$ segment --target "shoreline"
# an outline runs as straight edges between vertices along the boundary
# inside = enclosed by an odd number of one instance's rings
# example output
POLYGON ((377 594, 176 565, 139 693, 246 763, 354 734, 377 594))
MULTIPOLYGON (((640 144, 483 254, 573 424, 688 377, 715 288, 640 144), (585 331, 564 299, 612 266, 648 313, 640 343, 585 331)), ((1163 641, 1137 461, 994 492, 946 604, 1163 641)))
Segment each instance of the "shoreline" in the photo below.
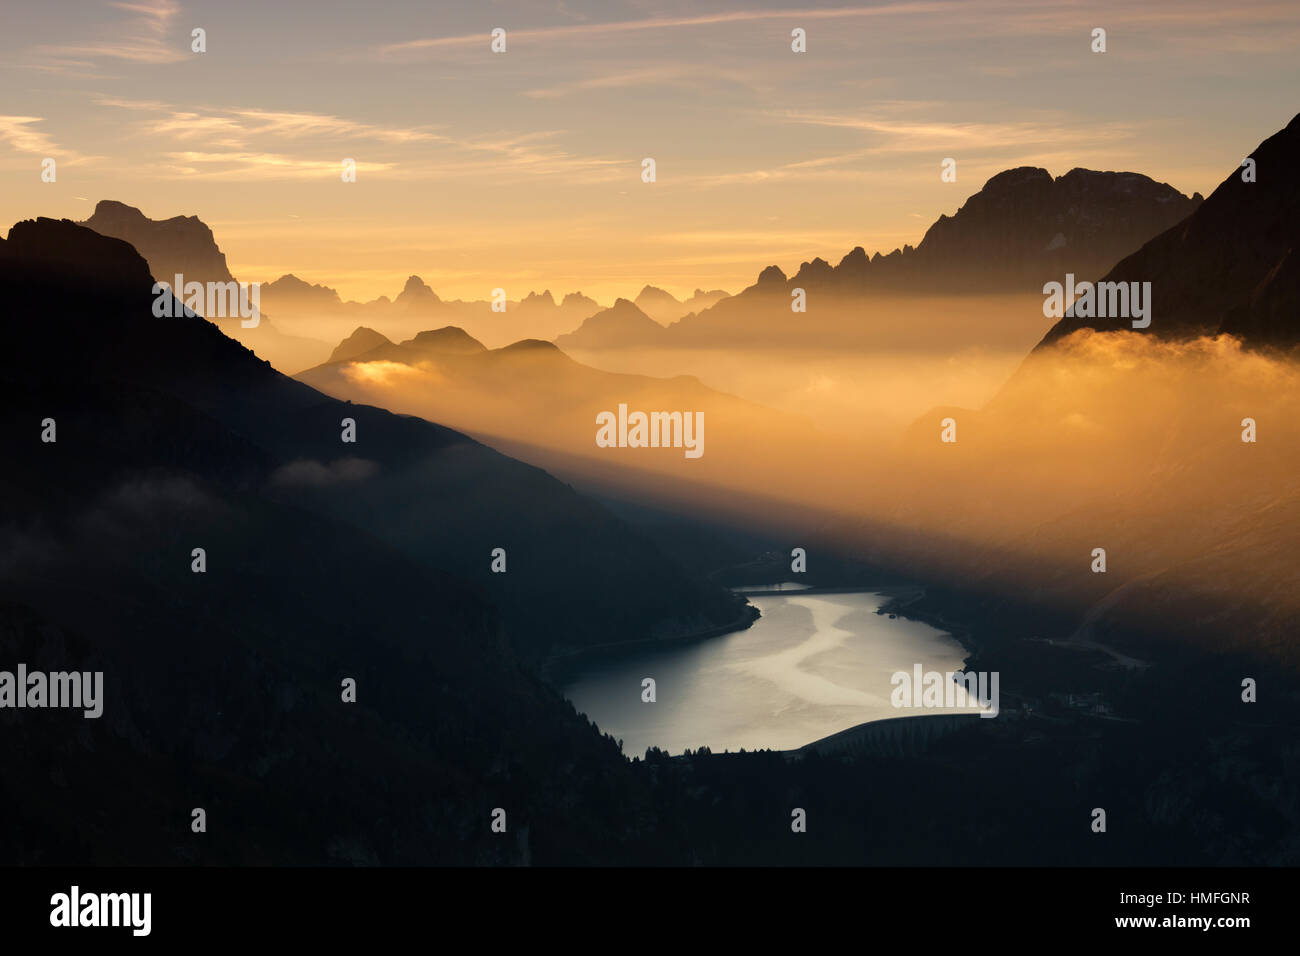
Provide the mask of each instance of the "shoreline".
MULTIPOLYGON (((732 622, 711 628, 666 638, 645 638, 595 644, 548 656, 536 668, 541 679, 556 688, 565 669, 588 657, 617 656, 622 653, 660 646, 672 646, 706 640, 749 629, 761 616, 761 612, 747 600, 751 597, 796 596, 809 594, 864 593, 879 594, 886 599, 876 613, 882 614, 897 613, 889 608, 906 598, 905 607, 925 597, 925 589, 918 585, 885 584, 876 586, 843 585, 813 586, 797 590, 781 589, 742 591, 735 587, 728 589, 746 599, 745 610, 732 622)), ((954 635, 967 651, 967 643, 954 635)))
POLYGON ((900 618, 926 624, 947 634, 959 643, 967 654, 963 661, 963 666, 968 668, 975 654, 986 649, 975 637, 973 631, 968 627, 945 618, 941 612, 935 610, 915 608, 917 604, 927 597, 928 593, 923 585, 899 586, 899 590, 908 590, 910 594, 893 597, 881 607, 877 613, 895 615, 900 618), (906 595, 907 600, 899 600, 906 595))
POLYGON ((797 748, 777 752, 792 757, 815 753, 824 756, 830 756, 870 749, 917 749, 954 731, 979 726, 981 715, 974 713, 950 711, 914 714, 907 714, 867 721, 825 736, 797 748))
POLYGON ((845 585, 823 586, 809 586, 793 589, 762 585, 754 586, 752 590, 735 587, 729 588, 732 592, 743 597, 794 596, 813 594, 871 593, 883 595, 891 601, 910 596, 914 601, 924 596, 924 589, 918 585, 889 584, 876 586, 845 585))
POLYGON ((550 655, 538 665, 537 672, 542 680, 559 690, 557 678, 564 668, 573 665, 587 657, 613 656, 650 647, 673 646, 705 640, 749 629, 761 616, 759 610, 747 602, 741 614, 731 622, 706 629, 668 637, 654 637, 589 645, 563 653, 550 655))

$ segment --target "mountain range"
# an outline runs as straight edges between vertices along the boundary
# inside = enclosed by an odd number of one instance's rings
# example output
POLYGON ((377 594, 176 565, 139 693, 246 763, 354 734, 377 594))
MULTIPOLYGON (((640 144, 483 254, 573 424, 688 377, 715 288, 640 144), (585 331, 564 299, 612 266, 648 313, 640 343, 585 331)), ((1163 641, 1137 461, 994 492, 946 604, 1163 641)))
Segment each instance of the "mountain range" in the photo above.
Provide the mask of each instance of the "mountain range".
POLYGON ((558 304, 549 290, 531 292, 519 300, 506 300, 504 312, 494 311, 489 300, 444 300, 419 276, 410 276, 395 298, 382 297, 365 303, 342 299, 334 288, 308 284, 290 273, 263 286, 262 293, 265 306, 300 327, 336 337, 359 325, 378 327, 395 336, 408 335, 437 323, 462 325, 497 347, 525 338, 550 338, 578 325, 585 317, 601 309, 595 301, 579 292, 566 294, 558 304))
MULTIPOLYGON (((505 302, 505 312, 494 312, 489 301, 444 300, 418 276, 410 276, 399 295, 364 302, 344 301, 334 289, 287 274, 260 287, 262 309, 277 322, 250 331, 228 321, 222 328, 283 369, 311 367, 328 357, 330 349, 320 339, 339 340, 361 325, 401 338, 436 325, 456 325, 492 348, 523 339, 556 340, 569 349, 594 351, 627 348, 799 342, 814 334, 826 339, 894 347, 906 333, 889 323, 891 299, 976 294, 1041 295, 1042 283, 1071 274, 1096 277, 1157 234, 1187 218, 1203 201, 1139 174, 1076 169, 1055 178, 1042 168, 1020 167, 994 175, 951 216, 941 215, 917 245, 869 256, 859 245, 834 264, 816 257, 788 276, 775 264, 762 270, 755 283, 736 296, 698 289, 685 302, 647 284, 632 303, 620 298, 610 310, 580 293, 569 293, 558 304, 548 290, 505 302), (792 321, 791 295, 797 288, 804 291, 808 311, 792 321)), ((231 276, 209 228, 194 216, 155 221, 119 202, 102 201, 86 226, 136 245, 156 273, 194 275, 201 281, 229 281, 231 276)), ((934 332, 923 324, 907 323, 922 335, 934 332)))
POLYGON ((941 215, 917 245, 869 256, 863 247, 855 247, 835 265, 820 257, 804 263, 790 277, 776 264, 763 268, 753 286, 668 326, 667 335, 659 336, 632 312, 602 313, 592 329, 580 328, 565 339, 568 348, 593 350, 654 345, 688 348, 738 343, 786 346, 815 341, 892 348, 944 337, 931 323, 908 321, 903 329, 895 319, 900 301, 960 296, 1041 296, 1043 283, 1072 272, 1081 279, 1096 277, 1156 235, 1186 219, 1202 203, 1201 195, 1185 196, 1172 187, 1136 173, 1075 169, 1054 179, 1045 168, 1021 167, 995 174, 951 216, 941 215), (795 290, 804 290, 806 312, 791 311, 795 290))

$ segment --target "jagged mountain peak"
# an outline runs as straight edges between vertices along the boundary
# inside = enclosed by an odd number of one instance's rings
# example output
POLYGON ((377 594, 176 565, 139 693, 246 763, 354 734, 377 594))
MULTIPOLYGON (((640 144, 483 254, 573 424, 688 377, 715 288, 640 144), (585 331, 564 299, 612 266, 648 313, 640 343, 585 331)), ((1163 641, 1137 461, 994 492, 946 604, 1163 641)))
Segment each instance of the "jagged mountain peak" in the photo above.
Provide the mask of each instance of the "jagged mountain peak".
POLYGON ((114 200, 100 200, 90 218, 80 224, 98 233, 125 241, 131 244, 148 263, 156 278, 168 282, 177 274, 183 275, 186 281, 211 282, 227 282, 234 281, 223 252, 219 249, 211 229, 197 216, 177 216, 163 220, 150 219, 139 208, 114 200))
POLYGON ((635 300, 638 304, 645 303, 657 304, 661 303, 680 304, 679 300, 664 289, 648 284, 641 289, 635 300))

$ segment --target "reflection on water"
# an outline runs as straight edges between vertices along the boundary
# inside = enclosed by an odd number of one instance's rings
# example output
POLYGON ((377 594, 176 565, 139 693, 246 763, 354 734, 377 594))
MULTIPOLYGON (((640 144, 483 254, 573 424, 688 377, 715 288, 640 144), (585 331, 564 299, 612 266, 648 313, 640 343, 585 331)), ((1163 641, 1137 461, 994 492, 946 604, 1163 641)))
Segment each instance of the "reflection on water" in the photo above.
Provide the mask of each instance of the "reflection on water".
POLYGON ((925 624, 875 614, 885 598, 875 593, 751 596, 763 615, 750 629, 692 644, 666 647, 588 663, 565 684, 564 693, 604 731, 624 740, 624 753, 640 756, 652 745, 673 753, 706 745, 712 750, 793 749, 862 722, 916 714, 891 707, 891 675, 920 663, 925 671, 959 671, 965 654, 954 638, 925 624), (656 703, 642 702, 642 680, 648 677, 656 681, 656 703))

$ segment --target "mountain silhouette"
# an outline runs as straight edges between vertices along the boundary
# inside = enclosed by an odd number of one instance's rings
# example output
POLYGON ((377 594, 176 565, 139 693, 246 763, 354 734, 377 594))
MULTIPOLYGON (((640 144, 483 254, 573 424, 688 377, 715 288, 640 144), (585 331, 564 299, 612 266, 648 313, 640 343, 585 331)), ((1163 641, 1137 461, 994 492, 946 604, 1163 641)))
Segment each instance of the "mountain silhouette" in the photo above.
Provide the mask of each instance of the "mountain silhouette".
POLYGON ((149 264, 156 278, 170 284, 177 273, 183 275, 187 281, 210 282, 230 282, 234 279, 209 227, 196 216, 179 216, 157 221, 148 218, 139 209, 117 201, 104 200, 97 203, 93 215, 81 224, 103 235, 121 239, 131 244, 149 264))
POLYGON ((436 294, 420 277, 412 275, 407 280, 401 293, 393 300, 394 306, 407 310, 415 310, 428 311, 441 304, 441 300, 436 294))
POLYGON ((391 344, 390 340, 377 331, 364 327, 358 327, 350 336, 342 341, 334 350, 329 359, 330 362, 346 360, 366 353, 385 344, 391 344))
POLYGON ((633 301, 637 308, 660 324, 665 325, 680 318, 688 312, 681 302, 665 290, 646 284, 633 301))
MULTIPOLYGON (((580 293, 568 293, 558 305, 550 291, 530 292, 517 301, 507 301, 505 311, 494 311, 489 300, 442 299, 420 276, 410 276, 393 300, 383 296, 367 302, 345 300, 331 287, 307 283, 290 273, 264 286, 262 290, 264 308, 278 316, 281 323, 298 331, 342 337, 361 324, 376 329, 395 341, 409 337, 437 322, 464 328, 496 348, 524 337, 550 338, 578 327, 585 318, 601 310, 601 305, 580 293)), ((323 354, 296 367, 317 364, 325 358, 323 354)))
POLYGON ((1188 217, 1202 201, 1199 193, 1188 198, 1172 187, 1133 172, 1101 172, 1076 168, 1054 179, 1044 168, 1022 167, 996 174, 951 217, 940 216, 911 255, 889 260, 885 275, 869 278, 873 270, 858 259, 853 268, 839 268, 848 282, 855 271, 863 283, 874 281, 912 286, 920 275, 960 289, 997 288, 1039 290, 1045 277, 1069 270, 1080 276, 1097 276, 1152 237, 1188 217))
POLYGON ((564 349, 586 349, 619 348, 662 345, 667 344, 667 334, 664 327, 648 315, 641 307, 626 299, 622 298, 615 301, 614 306, 590 316, 575 331, 555 338, 556 344, 564 349))
MULTIPOLYGON (((1151 282, 1151 322, 1144 334, 1175 339, 1228 332, 1253 345, 1291 347, 1300 342, 1300 188, 1289 171, 1300 158, 1300 118, 1298 114, 1285 128, 1264 141, 1248 154, 1256 163, 1257 181, 1246 182, 1241 168, 1234 169, 1188 219, 1161 233, 1105 273, 1102 282, 1151 282)), ((1133 328, 1129 318, 1077 318, 1071 309, 1048 331, 1039 347, 1047 346, 1082 328, 1104 331, 1133 328)))
POLYGON ((547 308, 555 308, 556 304, 554 298, 548 288, 541 293, 531 292, 519 303, 521 308, 528 307, 539 306, 547 308))
POLYGON ((690 297, 682 302, 683 315, 703 310, 728 297, 729 293, 720 289, 707 291, 697 287, 690 297))
MULTIPOLYGON (((209 283, 228 284, 237 281, 228 269, 225 256, 220 250, 209 227, 195 216, 179 216, 157 221, 148 218, 139 209, 116 201, 106 200, 98 203, 92 218, 80 224, 100 234, 128 242, 147 262, 150 271, 157 280, 171 287, 179 274, 185 283, 198 282, 206 287, 209 283)), ((294 336, 276 326, 259 300, 255 325, 247 326, 243 322, 254 320, 228 310, 228 314, 205 316, 231 337, 240 341, 276 367, 294 369, 323 359, 329 352, 328 344, 312 336, 294 336)))
POLYGON ((322 285, 309 283, 292 274, 286 274, 275 280, 262 286, 263 296, 300 307, 310 307, 337 308, 342 306, 342 301, 337 291, 322 285))
POLYGON ((647 284, 633 301, 637 307, 661 325, 667 325, 687 315, 709 307, 728 296, 724 290, 707 291, 697 288, 688 299, 680 301, 663 289, 647 284))
POLYGON ((763 269, 754 285, 668 327, 672 342, 684 346, 752 340, 805 341, 819 334, 838 339, 858 333, 873 339, 876 326, 862 322, 862 304, 889 297, 1006 293, 1039 294, 1044 283, 1071 272, 1081 279, 1095 278, 1156 235, 1184 220, 1202 203, 1199 194, 1190 197, 1140 174, 1075 169, 1054 179, 1045 168, 1021 167, 995 175, 952 216, 943 215, 929 228, 920 244, 870 256, 859 246, 833 264, 819 257, 805 263, 790 277, 775 264, 763 269), (808 300, 807 315, 791 323, 791 297, 801 289, 808 300))
POLYGON ((560 304, 560 308, 576 313, 581 312, 588 316, 599 310, 600 306, 596 301, 584 295, 580 291, 566 294, 560 304))
POLYGON ((464 354, 473 354, 485 351, 485 346, 457 327, 448 326, 440 329, 419 332, 413 339, 401 344, 415 350, 428 353, 453 355, 464 354))

